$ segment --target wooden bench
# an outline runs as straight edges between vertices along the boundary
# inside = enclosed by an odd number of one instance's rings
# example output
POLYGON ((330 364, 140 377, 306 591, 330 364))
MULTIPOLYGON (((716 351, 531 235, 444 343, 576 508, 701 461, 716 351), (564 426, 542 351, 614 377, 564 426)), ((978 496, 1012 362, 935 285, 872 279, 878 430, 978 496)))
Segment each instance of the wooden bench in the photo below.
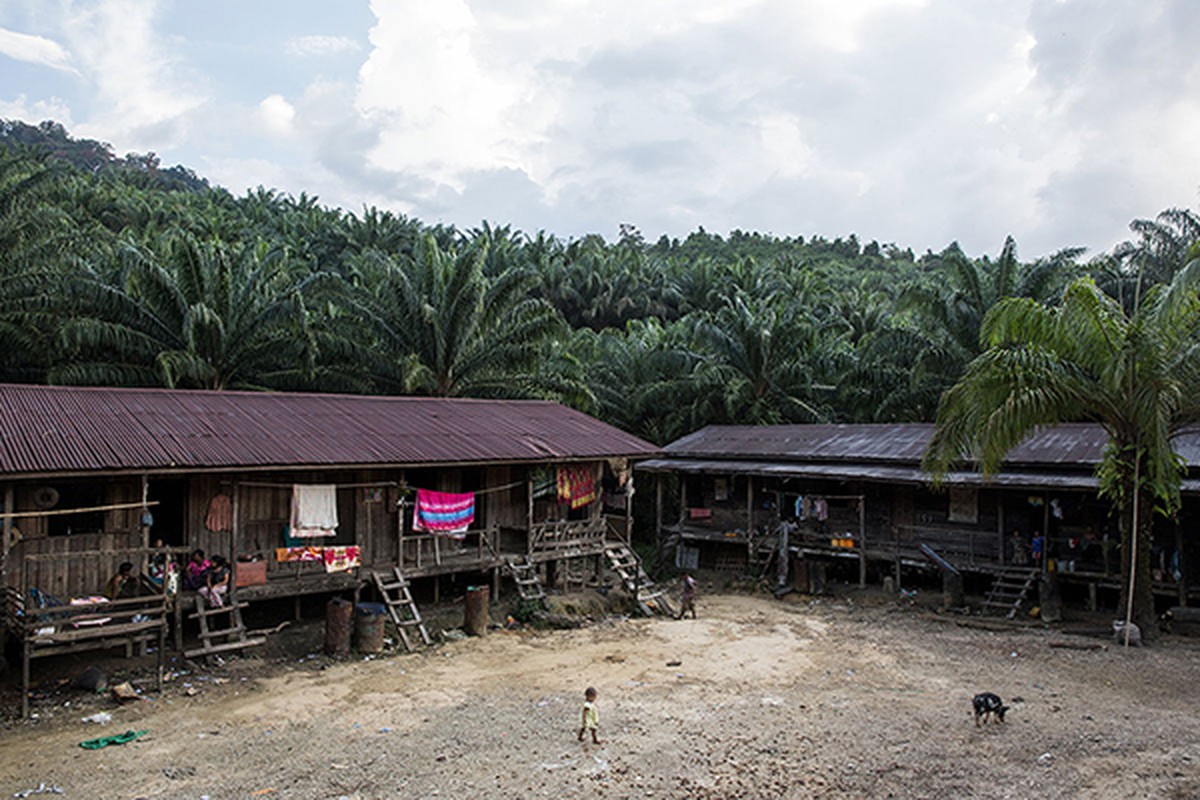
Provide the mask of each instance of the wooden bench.
POLYGON ((24 603, 11 618, 12 629, 22 642, 23 665, 22 676, 22 716, 28 718, 31 662, 35 658, 125 646, 127 657, 132 657, 135 644, 139 645, 143 654, 147 645, 157 640, 156 690, 162 690, 163 653, 168 619, 166 597, 163 593, 143 596, 101 602, 40 606, 24 603))

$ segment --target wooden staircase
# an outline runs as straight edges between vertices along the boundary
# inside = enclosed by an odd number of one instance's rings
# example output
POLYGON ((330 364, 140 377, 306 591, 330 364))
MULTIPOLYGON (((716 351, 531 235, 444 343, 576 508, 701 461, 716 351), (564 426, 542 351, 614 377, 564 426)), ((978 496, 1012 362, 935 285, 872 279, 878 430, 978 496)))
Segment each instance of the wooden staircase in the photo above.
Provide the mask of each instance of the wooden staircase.
POLYGON ((779 540, 779 534, 771 534, 754 540, 750 545, 750 574, 756 576, 759 580, 769 578, 768 573, 773 567, 778 556, 779 540))
POLYGON ((200 656, 211 657, 227 652, 239 651, 248 647, 260 645, 266 641, 265 637, 249 637, 243 621, 241 612, 249 603, 239 603, 232 595, 223 606, 215 607, 207 606, 201 597, 196 598, 195 612, 189 615, 189 619, 197 619, 200 631, 201 646, 184 652, 185 657, 192 658, 200 656))
POLYGON ((372 579, 407 652, 413 652, 413 644, 409 637, 408 630, 415 628, 425 646, 432 646, 432 640, 428 633, 420 613, 412 596, 410 585, 398 566, 394 567, 392 577, 376 571, 371 571, 372 579))
POLYGON ((643 613, 647 615, 657 613, 669 616, 675 616, 665 588, 656 586, 643 569, 640 560, 629 547, 623 544, 609 544, 604 550, 610 567, 618 576, 626 590, 636 598, 636 602, 643 613))
POLYGON ((546 596, 538 570, 538 566, 531 561, 528 556, 520 557, 510 557, 505 560, 505 568, 516 584, 521 600, 539 602, 544 608, 546 605, 546 596))
POLYGON ((1014 619, 1028 599, 1030 591, 1034 586, 1037 578, 1037 568, 1009 566, 1001 570, 991 587, 987 596, 982 605, 985 612, 1004 613, 1007 619, 1014 619))

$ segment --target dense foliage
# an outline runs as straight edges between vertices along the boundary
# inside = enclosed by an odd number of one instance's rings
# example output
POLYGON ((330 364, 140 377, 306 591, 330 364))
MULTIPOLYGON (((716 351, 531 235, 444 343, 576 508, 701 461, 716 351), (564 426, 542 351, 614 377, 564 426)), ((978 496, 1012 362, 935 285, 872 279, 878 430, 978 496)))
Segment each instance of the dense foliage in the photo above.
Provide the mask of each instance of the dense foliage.
POLYGON ((1133 225, 1135 241, 1085 265, 1074 248, 1031 263, 1021 262, 1011 238, 994 257, 969 257, 955 244, 919 257, 897 245, 843 238, 786 238, 736 231, 725 237, 699 230, 682 240, 663 237, 652 243, 627 224, 612 243, 594 235, 572 240, 485 224, 471 231, 433 225, 370 207, 357 215, 260 188, 239 198, 180 167, 163 169, 153 154, 117 157, 106 144, 73 139, 56 123, 0 123, 0 380, 216 388, 244 388, 556 398, 661 444, 708 422, 930 421, 942 395, 984 349, 979 336, 988 310, 1011 297, 1055 305, 1071 281, 1090 272, 1097 286, 1127 308, 1149 285, 1171 281, 1200 228, 1191 212, 1173 211, 1133 225))

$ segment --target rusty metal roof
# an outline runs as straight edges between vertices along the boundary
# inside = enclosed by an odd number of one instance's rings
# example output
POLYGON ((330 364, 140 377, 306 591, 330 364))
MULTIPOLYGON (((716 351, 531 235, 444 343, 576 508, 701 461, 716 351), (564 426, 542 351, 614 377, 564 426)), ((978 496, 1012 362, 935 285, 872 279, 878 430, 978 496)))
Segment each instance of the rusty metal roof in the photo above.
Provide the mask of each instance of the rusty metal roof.
MULTIPOLYGON (((926 483, 929 477, 920 471, 921 458, 935 428, 930 424, 844 424, 830 425, 710 426, 664 446, 664 457, 640 463, 638 468, 649 471, 771 474, 912 483, 926 483)), ((1081 422, 1040 429, 1009 453, 1000 473, 985 479, 976 472, 958 471, 947 474, 947 483, 966 485, 1056 486, 1093 489, 1097 484, 1094 473, 1109 437, 1101 426, 1081 422)), ((1200 431, 1187 431, 1174 438, 1175 450, 1192 469, 1200 467, 1200 431)), ((1184 482, 1184 491, 1200 491, 1200 482, 1193 478, 1184 482)))
POLYGON ((372 465, 415 465, 569 461, 614 457, 643 458, 659 454, 658 447, 575 410, 551 402, 531 400, 495 400, 41 386, 0 384, 0 476, 106 471, 372 465))
MULTIPOLYGON (((766 458, 791 461, 919 464, 934 429, 932 424, 841 424, 834 425, 710 426, 677 440, 663 448, 668 455, 707 458, 766 458)), ((1012 451, 1006 460, 1007 465, 1027 464, 1031 465, 1094 468, 1101 458, 1108 434, 1098 425, 1078 423, 1040 430, 1012 451)))

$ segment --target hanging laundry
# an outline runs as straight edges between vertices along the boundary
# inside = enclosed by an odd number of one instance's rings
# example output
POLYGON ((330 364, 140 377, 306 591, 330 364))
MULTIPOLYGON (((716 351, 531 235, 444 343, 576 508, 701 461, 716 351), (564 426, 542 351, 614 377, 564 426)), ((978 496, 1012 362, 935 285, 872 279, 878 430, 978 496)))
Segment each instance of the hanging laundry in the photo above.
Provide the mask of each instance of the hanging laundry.
POLYGON ((596 500, 597 496, 595 481, 595 470, 591 464, 582 465, 559 465, 558 470, 558 498, 569 504, 571 509, 576 509, 589 504, 596 500))
POLYGON ((327 546, 323 548, 323 559, 327 573, 346 571, 360 566, 360 547, 355 545, 347 546, 327 546))
POLYGON ((828 518, 828 505, 826 499, 822 497, 814 499, 812 512, 818 522, 825 522, 828 518))
POLYGON ((413 530, 463 538, 475 517, 475 493, 450 493, 421 489, 417 489, 413 520, 413 530))
POLYGON ((338 525, 337 504, 337 485, 305 485, 295 484, 293 490, 290 536, 296 539, 330 537, 335 536, 338 525))
POLYGON ((1062 520, 1063 518, 1063 511, 1060 502, 1056 497, 1050 501, 1050 508, 1051 514, 1055 519, 1062 520))
POLYGON ((208 507, 205 520, 205 526, 210 532, 219 533, 232 531, 233 523, 232 503, 230 497, 224 494, 218 494, 212 498, 208 507))
POLYGON ((802 520, 806 520, 813 515, 813 500, 809 497, 802 497, 800 501, 801 507, 799 518, 802 520))
POLYGON ((301 546, 299 547, 290 547, 276 548, 276 562, 311 562, 323 560, 323 548, 319 546, 301 546))
POLYGON ((802 496, 797 496, 794 505, 794 517, 800 520, 804 520, 806 518, 805 507, 805 498, 802 496))

